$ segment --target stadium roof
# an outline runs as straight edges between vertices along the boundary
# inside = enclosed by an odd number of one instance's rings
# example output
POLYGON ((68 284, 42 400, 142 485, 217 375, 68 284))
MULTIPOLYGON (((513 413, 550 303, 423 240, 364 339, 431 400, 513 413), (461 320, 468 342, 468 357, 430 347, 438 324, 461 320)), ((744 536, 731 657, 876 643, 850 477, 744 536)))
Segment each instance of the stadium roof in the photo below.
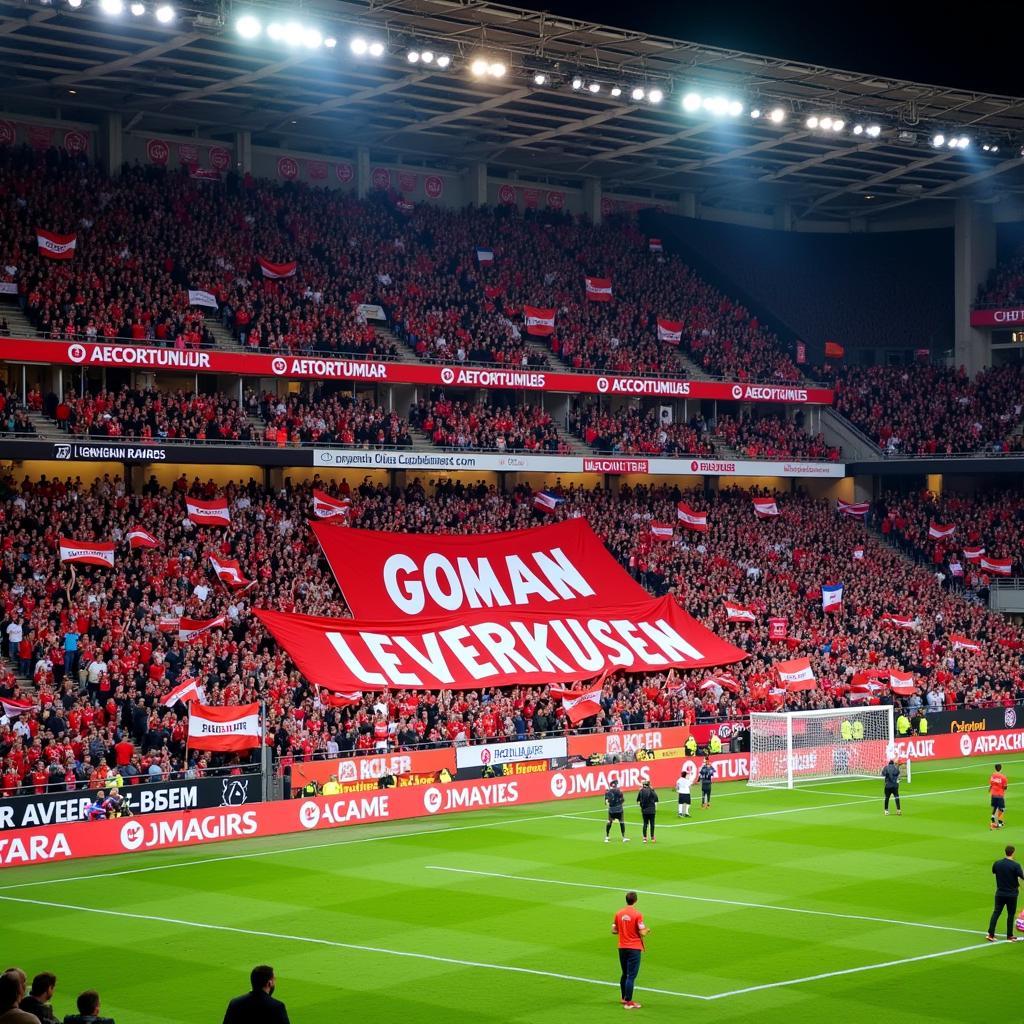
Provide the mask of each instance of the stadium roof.
POLYGON ((989 200, 1024 191, 1024 100, 879 77, 728 50, 476 0, 315 0, 299 5, 188 0, 168 26, 151 16, 110 16, 93 0, 71 10, 66 0, 0 0, 0 84, 8 110, 84 119, 119 110, 135 130, 195 132, 206 137, 226 137, 236 128, 251 129, 254 143, 341 155, 364 143, 376 154, 458 168, 485 160, 494 171, 563 182, 599 176, 606 190, 666 196, 692 190, 701 204, 760 213, 788 201, 796 218, 839 220, 891 211, 912 203, 924 214, 944 200, 969 195, 989 200), (336 49, 312 49, 239 38, 234 25, 245 12, 267 22, 297 20, 339 40, 336 49), (683 111, 680 98, 693 91, 741 100, 743 115, 725 118, 683 111), (466 64, 481 52, 509 68, 503 78, 473 78, 466 64), (407 49, 428 47, 453 56, 449 69, 408 63, 407 49), (357 33, 386 42, 383 58, 355 57, 347 43, 357 33), (843 118, 843 132, 811 130, 805 122, 810 114, 843 118), (658 105, 630 99, 633 87, 660 87, 666 98, 658 105), (931 146, 935 133, 970 136, 968 149, 931 146), (750 117, 752 108, 786 110, 782 124, 750 117), (855 123, 880 125, 877 139, 851 133, 855 123), (597 94, 570 85, 576 75, 602 86, 597 94), (534 84, 538 71, 549 75, 549 85, 534 84))

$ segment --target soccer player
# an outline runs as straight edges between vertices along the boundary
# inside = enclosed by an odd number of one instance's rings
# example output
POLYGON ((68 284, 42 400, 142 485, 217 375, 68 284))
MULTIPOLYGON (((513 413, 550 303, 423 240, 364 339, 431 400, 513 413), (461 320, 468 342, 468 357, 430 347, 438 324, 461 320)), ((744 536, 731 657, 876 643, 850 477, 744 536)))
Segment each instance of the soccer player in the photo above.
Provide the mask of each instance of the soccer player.
POLYGON ((1001 770, 1002 766, 996 763, 994 772, 990 777, 989 782, 992 814, 991 812, 990 829, 1004 828, 1003 818, 1005 809, 1005 794, 1008 784, 1008 780, 1001 770))
POLYGON ((608 843, 613 820, 618 821, 623 842, 628 842, 629 838, 625 834, 624 811, 624 793, 620 790, 616 779, 612 779, 604 798, 608 811, 608 819, 606 823, 606 833, 604 841, 608 843))
POLYGON ((889 808, 890 798, 895 797, 896 814, 901 815, 901 808, 899 791, 900 775, 900 769, 894 760, 890 759, 888 763, 882 770, 881 774, 884 780, 884 814, 889 816, 889 808))
POLYGON ((656 809, 659 798, 657 793, 651 786, 649 781, 645 781, 637 794, 637 803, 641 806, 642 820, 643 843, 647 842, 649 827, 651 844, 655 842, 655 821, 656 809))
POLYGON ((638 898, 636 891, 630 891, 625 894, 626 906, 616 913, 612 927, 612 933, 618 937, 618 949, 621 972, 620 979, 620 988, 622 1004, 625 1009, 640 1009, 641 1005, 633 1000, 634 986, 640 967, 642 954, 645 949, 644 938, 649 932, 649 928, 645 925, 642 915, 634 908, 638 898))
POLYGON ((1024 871, 1014 857, 1016 848, 1009 844, 1005 848, 1005 857, 993 863, 992 872, 996 877, 996 888, 994 910, 990 919, 986 940, 992 942, 996 941, 995 930, 1000 914, 1005 906, 1007 913, 1007 941, 1019 941, 1013 930, 1019 891, 1020 880, 1024 877, 1024 871))
POLYGON ((687 818, 690 816, 691 797, 691 789, 694 776, 692 772, 687 772, 685 766, 681 771, 680 776, 676 783, 676 788, 678 804, 678 809, 677 816, 687 818))
POLYGON ((716 773, 715 767, 711 764, 709 758, 705 757, 704 762, 700 769, 698 774, 701 785, 702 809, 710 807, 711 801, 712 783, 715 777, 716 773))

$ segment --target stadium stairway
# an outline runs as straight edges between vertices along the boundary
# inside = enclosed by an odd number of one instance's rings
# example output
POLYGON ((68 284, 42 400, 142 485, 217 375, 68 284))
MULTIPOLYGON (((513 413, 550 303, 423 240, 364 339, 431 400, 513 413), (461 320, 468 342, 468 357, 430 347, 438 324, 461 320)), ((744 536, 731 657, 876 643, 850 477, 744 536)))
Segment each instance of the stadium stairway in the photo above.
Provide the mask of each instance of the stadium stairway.
POLYGON ((216 348, 226 350, 237 349, 240 347, 237 341, 226 326, 219 321, 211 317, 204 321, 204 325, 214 338, 216 348))
POLYGON ((0 303, 0 320, 6 320, 8 324, 7 336, 13 338, 20 338, 31 339, 35 337, 35 330, 16 303, 10 302, 0 303))
POLYGON ((709 380, 713 378, 705 371, 687 354, 682 349, 678 348, 675 351, 676 361, 678 362, 680 371, 687 379, 696 380, 709 380))
POLYGON ((64 441, 67 439, 67 434, 60 430, 54 422, 48 419, 38 412, 29 412, 28 417, 34 426, 38 438, 43 440, 64 441))
POLYGON ((822 409, 820 425, 822 433, 827 444, 841 448, 843 462, 874 460, 883 457, 881 448, 849 421, 833 409, 822 409))

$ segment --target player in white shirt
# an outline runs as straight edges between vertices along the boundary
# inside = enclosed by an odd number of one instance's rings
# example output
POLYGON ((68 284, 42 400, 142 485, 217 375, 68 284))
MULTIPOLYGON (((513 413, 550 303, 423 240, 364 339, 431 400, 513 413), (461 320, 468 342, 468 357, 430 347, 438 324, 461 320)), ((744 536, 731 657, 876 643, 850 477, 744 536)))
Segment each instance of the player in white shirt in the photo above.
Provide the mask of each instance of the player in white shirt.
POLYGON ((675 787, 678 799, 678 817, 690 817, 691 791, 694 776, 692 772, 688 772, 684 766, 675 787))

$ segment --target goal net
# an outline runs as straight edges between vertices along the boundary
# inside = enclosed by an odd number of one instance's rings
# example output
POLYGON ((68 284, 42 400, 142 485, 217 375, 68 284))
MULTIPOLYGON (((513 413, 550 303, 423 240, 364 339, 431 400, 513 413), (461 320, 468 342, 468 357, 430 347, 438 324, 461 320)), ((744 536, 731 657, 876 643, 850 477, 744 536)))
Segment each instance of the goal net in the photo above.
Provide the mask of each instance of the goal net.
POLYGON ((890 754, 894 738, 892 705, 782 713, 751 713, 750 730, 750 767, 748 784, 791 788, 799 782, 832 778, 878 777, 890 754))

